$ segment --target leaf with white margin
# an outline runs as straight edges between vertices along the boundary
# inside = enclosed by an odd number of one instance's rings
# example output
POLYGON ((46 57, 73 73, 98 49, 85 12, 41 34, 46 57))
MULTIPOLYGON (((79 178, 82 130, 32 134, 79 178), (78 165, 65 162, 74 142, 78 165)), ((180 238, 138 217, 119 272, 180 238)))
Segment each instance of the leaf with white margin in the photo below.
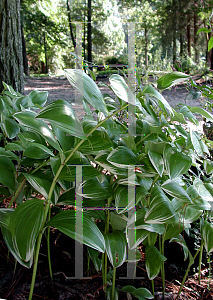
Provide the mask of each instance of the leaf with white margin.
POLYGON ((94 249, 103 253, 105 250, 105 241, 103 236, 101 232, 98 228, 96 224, 88 217, 85 214, 83 217, 83 236, 76 231, 76 220, 77 216, 74 210, 66 210, 68 211, 63 211, 54 216, 47 224, 46 226, 50 226, 56 228, 68 236, 94 249))
POLYGON ((16 252, 20 258, 27 262, 31 260, 33 256, 34 249, 38 235, 42 225, 44 214, 44 201, 37 199, 31 199, 19 205, 11 216, 9 227, 10 232, 12 233, 13 245, 16 252))
POLYGON ((103 112, 106 117, 108 115, 108 111, 101 92, 96 84, 86 73, 79 69, 65 69, 64 71, 67 78, 72 86, 80 92, 88 103, 92 106, 99 111, 103 112))
POLYGON ((147 272, 147 274, 150 280, 153 280, 159 273, 163 263, 167 260, 165 256, 163 256, 155 246, 153 246, 147 245, 145 249, 145 264, 147 272))
POLYGON ((144 219, 146 223, 153 224, 167 224, 175 222, 176 218, 176 214, 172 206, 171 202, 167 197, 159 186, 156 186, 152 189, 151 194, 151 199, 148 211, 146 212, 145 217, 144 219))
POLYGON ((205 243, 205 248, 208 254, 210 254, 213 250, 213 224, 208 222, 209 221, 204 221, 203 223, 202 221, 201 228, 201 234, 203 239, 205 243))

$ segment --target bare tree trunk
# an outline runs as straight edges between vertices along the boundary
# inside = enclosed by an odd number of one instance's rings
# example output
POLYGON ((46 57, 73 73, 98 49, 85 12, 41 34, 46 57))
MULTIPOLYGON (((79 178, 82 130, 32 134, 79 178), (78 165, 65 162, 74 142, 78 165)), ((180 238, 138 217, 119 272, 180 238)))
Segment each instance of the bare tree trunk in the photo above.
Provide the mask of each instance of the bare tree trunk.
POLYGON ((17 92, 23 93, 24 91, 23 63, 22 42, 21 28, 20 15, 20 0, 1 0, 0 3, 0 93, 3 89, 2 81, 6 82, 7 84, 12 86, 17 92))
POLYGON ((27 56, 26 47, 25 39, 24 36, 23 27, 21 24, 22 43, 23 55, 23 66, 25 75, 29 76, 28 60, 27 56))
POLYGON ((70 31, 70 34, 71 38, 74 48, 76 47, 75 39, 73 34, 72 25, 70 11, 69 0, 67 0, 67 9, 68 19, 70 31))
POLYGON ((44 31, 44 43, 45 57, 45 72, 47 75, 48 71, 48 63, 47 52, 46 39, 46 35, 44 31))
POLYGON ((187 29, 187 33, 188 47, 188 56, 191 57, 191 27, 190 22, 190 18, 188 15, 187 29))
POLYGON ((183 35, 184 34, 180 33, 180 56, 183 57, 184 50, 183 49, 183 35))
POLYGON ((198 18, 197 13, 198 12, 194 11, 194 41, 195 57, 195 62, 198 63, 199 63, 199 53, 197 47, 197 43, 198 39, 197 35, 198 27, 198 18))
MULTIPOLYGON (((87 49, 88 59, 87 59, 89 63, 92 63, 92 47, 91 30, 91 13, 92 15, 91 6, 91 0, 88 0, 88 20, 87 37, 87 49)), ((91 68, 92 70, 92 65, 91 68)))
POLYGON ((147 28, 145 25, 145 64, 146 70, 148 67, 148 39, 147 32, 147 28))

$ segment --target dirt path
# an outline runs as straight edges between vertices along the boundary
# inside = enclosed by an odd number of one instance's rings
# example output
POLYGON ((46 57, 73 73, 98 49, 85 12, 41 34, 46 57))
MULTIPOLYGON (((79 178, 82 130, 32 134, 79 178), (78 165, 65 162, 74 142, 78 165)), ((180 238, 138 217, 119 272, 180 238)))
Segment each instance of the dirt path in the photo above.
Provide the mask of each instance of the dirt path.
MULTIPOLYGON (((82 106, 80 102, 75 101, 75 90, 69 83, 67 79, 63 76, 59 77, 42 77, 38 78, 32 77, 25 78, 25 95, 29 94, 31 91, 35 90, 44 91, 48 91, 49 94, 48 98, 48 102, 50 102, 61 99, 66 100, 74 105, 76 111, 78 115, 82 115, 82 106)), ((180 103, 191 106, 201 106, 201 101, 197 100, 187 99, 189 93, 184 85, 180 85, 166 90, 162 93, 165 98, 173 108, 177 106, 180 103)), ((102 94, 107 93, 113 98, 115 97, 113 93, 109 88, 105 87, 99 87, 102 93, 102 94)), ((108 79, 103 79, 96 82, 102 81, 107 84, 109 83, 108 79)))

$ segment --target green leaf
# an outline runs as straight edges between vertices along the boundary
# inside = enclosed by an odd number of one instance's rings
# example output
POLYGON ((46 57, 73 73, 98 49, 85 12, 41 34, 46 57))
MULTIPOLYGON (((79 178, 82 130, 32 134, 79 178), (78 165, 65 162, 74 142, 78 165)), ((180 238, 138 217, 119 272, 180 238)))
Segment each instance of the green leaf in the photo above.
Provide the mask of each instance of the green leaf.
MULTIPOLYGON (((47 200, 52 181, 50 177, 45 174, 36 172, 36 175, 33 175, 25 173, 23 174, 32 187, 39 193, 42 194, 47 200)), ((58 199, 58 194, 57 185, 54 190, 54 192, 51 199, 52 203, 56 204, 58 199)))
POLYGON ((127 210, 132 208, 135 207, 135 199, 128 199, 128 187, 124 186, 120 186, 116 189, 115 194, 115 201, 116 211, 117 209, 118 213, 122 213, 127 210))
POLYGON ((184 73, 175 71, 175 72, 168 73, 163 76, 156 81, 158 90, 159 89, 162 90, 172 87, 174 85, 184 81, 190 78, 190 75, 188 75, 184 73))
POLYGON ((9 158, 5 157, 0 155, 0 171, 1 169, 0 176, 0 183, 1 183, 5 186, 13 190, 14 192, 15 188, 15 176, 14 171, 15 173, 15 168, 13 164, 9 158))
POLYGON ((8 150, 13 151, 23 151, 23 147, 20 143, 16 142, 10 142, 12 143, 8 143, 5 147, 5 150, 8 151, 8 150))
POLYGON ((145 150, 147 154, 149 150, 155 152, 159 154, 163 154, 164 149, 167 144, 168 146, 168 143, 167 142, 163 142, 159 141, 155 142, 150 140, 145 144, 145 150))
POLYGON ((205 243, 205 248, 208 254, 210 254, 213 250, 213 224, 208 222, 209 221, 203 221, 201 225, 201 234, 203 239, 205 243))
POLYGON ((133 291, 132 295, 140 300, 150 299, 154 299, 154 297, 150 292, 148 289, 144 288, 140 288, 136 289, 135 291, 133 291))
MULTIPOLYGON (((5 151, 5 148, 1 147, 0 148, 0 155, 1 157, 5 157, 11 160, 19 161, 20 159, 18 156, 11 151, 9 150, 5 151)), ((13 165, 11 161, 11 167, 15 170, 14 166, 13 165)))
POLYGON ((63 150, 66 151, 67 151, 73 148, 75 140, 75 137, 68 134, 57 127, 55 125, 51 124, 51 126, 53 129, 53 131, 63 150))
POLYGON ((208 175, 213 173, 213 161, 208 159, 205 159, 203 163, 203 166, 206 173, 208 175))
POLYGON ((146 85, 143 90, 142 93, 144 94, 148 94, 150 96, 155 97, 158 101, 159 106, 165 111, 166 108, 171 114, 172 116, 173 114, 173 110, 172 108, 162 95, 151 85, 146 85))
POLYGON ((113 267, 117 268, 118 267, 122 265, 126 260, 127 253, 126 252, 127 243, 125 234, 119 231, 114 231, 114 232, 106 234, 105 236, 105 240, 106 250, 109 260, 113 267))
POLYGON ((73 70, 75 69, 65 69, 64 71, 71 85, 78 90, 89 104, 99 111, 103 112, 106 116, 108 115, 108 111, 102 95, 97 85, 96 84, 86 73, 79 69, 73 70))
POLYGON ((174 222, 176 218, 175 216, 175 212, 171 204, 171 202, 164 193, 160 187, 156 186, 152 189, 151 196, 151 200, 149 208, 145 216, 145 222, 151 224, 159 224, 172 223, 174 222))
POLYGON ((200 142, 200 139, 194 131, 190 130, 190 135, 191 139, 194 149, 198 155, 202 157, 204 155, 203 152, 200 142))
POLYGON ((105 242, 104 238, 102 234, 95 223, 88 217, 87 216, 83 216, 83 237, 82 239, 82 235, 78 234, 75 229, 76 219, 77 217, 74 210, 66 210, 68 211, 63 211, 59 213, 50 220, 47 224, 47 226, 51 226, 56 228, 65 234, 74 239, 80 242, 82 242, 86 245, 100 252, 104 252, 105 250, 105 242))
POLYGON ((3 227, 1 229, 4 240, 9 250, 17 261, 22 265, 25 267, 30 268, 31 268, 33 261, 33 257, 28 261, 26 262, 20 258, 15 249, 13 245, 12 235, 10 231, 7 228, 3 227))
POLYGON ((111 87, 116 96, 127 103, 129 103, 133 105, 136 105, 136 100, 135 96, 132 91, 130 87, 129 89, 125 81, 121 76, 117 74, 114 74, 110 76, 109 81, 111 85, 111 87))
POLYGON ((14 139, 17 135, 19 133, 20 129, 17 122, 11 118, 5 117, 2 123, 2 125, 6 134, 9 139, 14 139))
POLYGON ((149 158, 152 164, 160 176, 161 178, 164 171, 164 161, 162 155, 153 151, 149 150, 148 153, 149 158))
POLYGON ((213 37, 211 37, 208 42, 208 53, 213 47, 213 37))
POLYGON ((198 35, 200 32, 210 33, 213 31, 211 29, 205 28, 200 28, 197 32, 198 35))
POLYGON ((211 201, 209 202, 213 201, 213 198, 211 194, 205 186, 203 182, 203 181, 198 178, 196 178, 193 183, 194 186, 198 192, 199 195, 206 201, 211 201))
POLYGON ((130 285, 128 285, 124 287, 120 290, 127 293, 129 293, 140 300, 150 299, 154 299, 153 295, 145 288, 140 288, 136 289, 136 288, 130 285))
POLYGON ((33 103, 33 106, 44 106, 46 104, 48 96, 48 92, 44 92, 36 90, 32 91, 28 96, 29 101, 28 105, 31 106, 33 103))
POLYGON ((145 264, 148 276, 150 280, 153 280, 159 273, 161 268, 164 261, 166 261, 166 257, 163 256, 158 250, 155 246, 150 246, 148 245, 145 249, 145 264))
POLYGON ((206 202, 205 198, 205 194, 207 194, 209 195, 211 200, 209 201, 213 200, 211 196, 208 191, 208 189, 207 191, 204 185, 202 189, 200 192, 200 195, 198 192, 199 188, 199 186, 197 191, 196 186, 190 186, 187 188, 187 192, 190 196, 192 200, 192 206, 190 205, 193 209, 202 210, 211 210, 211 206, 208 202, 208 199, 206 202), (203 194, 202 192, 203 190, 203 194))
POLYGON ((34 247, 36 243, 37 238, 42 225, 44 213, 44 201, 37 199, 33 199, 25 202, 18 206, 14 213, 12 215, 10 220, 9 229, 11 231, 13 240, 13 244, 15 251, 19 254, 20 258, 27 262, 31 260, 33 256, 34 247))
POLYGON ((187 260, 189 254, 189 250, 183 237, 180 233, 179 235, 171 239, 170 242, 175 242, 182 246, 184 254, 184 261, 186 261, 186 258, 187 260))
POLYGON ((113 151, 108 155, 107 160, 109 162, 117 167, 122 168, 126 168, 127 165, 136 165, 137 163, 137 158, 135 154, 128 148, 124 146, 119 146, 115 149, 113 149, 113 151))
POLYGON ((79 147, 79 151, 86 154, 98 154, 99 151, 104 150, 108 148, 111 148, 113 144, 112 143, 106 131, 102 129, 103 130, 98 130, 100 129, 96 130, 87 138, 87 140, 79 147))
POLYGON ((182 202, 187 203, 192 203, 191 199, 183 187, 180 186, 176 181, 168 180, 162 184, 161 187, 166 193, 182 202))
POLYGON ((170 147, 166 147, 164 150, 164 154, 163 154, 165 165, 169 175, 170 179, 173 179, 180 176, 188 171, 192 163, 192 161, 190 157, 180 152, 179 152, 174 148, 170 147))
POLYGON ((54 156, 54 154, 45 146, 41 144, 35 143, 31 142, 33 143, 28 144, 24 152, 24 154, 26 157, 40 159, 44 159, 50 156, 54 156))
POLYGON ((15 113, 14 116, 17 121, 23 125, 29 128, 39 134, 52 146, 56 149, 56 150, 61 151, 61 149, 58 143, 53 134, 53 133, 45 122, 42 120, 35 119, 36 115, 37 114, 31 111, 23 111, 21 112, 15 113))
POLYGON ((136 289, 134 286, 128 285, 124 287, 121 289, 121 291, 129 293, 133 293, 136 289))
POLYGON ((118 175, 128 175, 127 169, 117 167, 110 163, 107 159, 110 152, 109 150, 104 150, 106 151, 100 151, 98 155, 95 158, 95 162, 102 167, 110 172, 110 173, 118 175))
POLYGON ((87 250, 90 257, 91 258, 97 272, 99 272, 101 270, 102 266, 102 261, 99 257, 99 252, 96 250, 90 247, 88 247, 87 250))
POLYGON ((213 115, 202 108, 200 107, 189 107, 188 105, 189 110, 193 113, 197 113, 202 115, 203 116, 207 119, 211 121, 213 121, 213 115))
POLYGON ((119 215, 113 212, 110 212, 109 216, 110 218, 110 223, 113 230, 113 231, 118 230, 122 231, 122 233, 125 229, 127 225, 127 218, 123 215, 119 215))
POLYGON ((113 196, 113 192, 109 183, 106 178, 103 182, 101 182, 97 179, 99 178, 95 178, 88 180, 84 181, 82 186, 79 188, 77 193, 82 196, 86 198, 90 198, 94 200, 102 200, 107 199, 113 196), (82 189, 83 187, 83 191, 82 189))
POLYGON ((168 224, 166 229, 165 240, 174 238, 175 237, 179 234, 186 228, 187 228, 187 224, 185 224, 179 220, 177 220, 177 222, 172 223, 174 224, 168 224))
POLYGON ((71 188, 67 190, 59 196, 58 200, 57 205, 71 205, 75 206, 75 187, 71 187, 71 188))
POLYGON ((40 118, 48 121, 62 130, 68 133, 69 134, 86 140, 86 136, 84 132, 80 122, 77 117, 75 112, 72 107, 67 101, 63 100, 58 100, 53 102, 46 107, 41 110, 36 117, 36 118, 40 118))

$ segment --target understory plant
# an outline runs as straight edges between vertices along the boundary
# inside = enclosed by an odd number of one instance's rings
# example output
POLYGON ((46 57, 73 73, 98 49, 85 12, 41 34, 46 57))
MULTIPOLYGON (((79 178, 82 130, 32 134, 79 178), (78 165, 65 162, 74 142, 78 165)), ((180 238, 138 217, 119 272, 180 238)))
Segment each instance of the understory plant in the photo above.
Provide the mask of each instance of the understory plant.
POLYGON ((11 198, 8 208, 0 208, 0 222, 2 234, 9 250, 20 264, 28 268, 34 267, 29 300, 32 300, 42 236, 46 234, 50 275, 52 277, 50 242, 51 227, 55 228, 88 247, 88 254, 98 271, 102 270, 103 286, 107 299, 118 299, 120 293, 116 288, 116 270, 126 262, 135 262, 140 259, 139 245, 143 244, 145 248, 145 262, 146 270, 152 286, 152 293, 143 287, 138 289, 128 285, 121 290, 139 299, 153 299, 155 291, 154 280, 161 272, 163 291, 165 291, 164 250, 165 240, 176 242, 182 246, 185 259, 189 258, 189 268, 195 261, 184 240, 184 232, 188 232, 192 224, 200 218, 200 229, 201 243, 197 254, 205 249, 209 255, 213 250, 212 201, 213 190, 212 186, 213 163, 209 152, 212 142, 197 132, 187 129, 188 123, 198 124, 195 114, 199 114, 212 122, 213 116, 202 108, 182 106, 178 111, 172 108, 159 91, 189 78, 187 74, 175 72, 165 75, 152 84, 142 85, 137 74, 137 92, 134 91, 129 82, 119 75, 115 74, 110 77, 110 87, 116 96, 114 100, 108 95, 102 95, 97 85, 90 77, 80 70, 66 69, 65 73, 71 84, 81 93, 85 115, 82 121, 79 120, 71 104, 63 100, 55 101, 46 106, 47 92, 32 91, 28 96, 22 96, 4 83, 5 89, 0 98, 1 123, 0 174, 0 194, 11 198))

